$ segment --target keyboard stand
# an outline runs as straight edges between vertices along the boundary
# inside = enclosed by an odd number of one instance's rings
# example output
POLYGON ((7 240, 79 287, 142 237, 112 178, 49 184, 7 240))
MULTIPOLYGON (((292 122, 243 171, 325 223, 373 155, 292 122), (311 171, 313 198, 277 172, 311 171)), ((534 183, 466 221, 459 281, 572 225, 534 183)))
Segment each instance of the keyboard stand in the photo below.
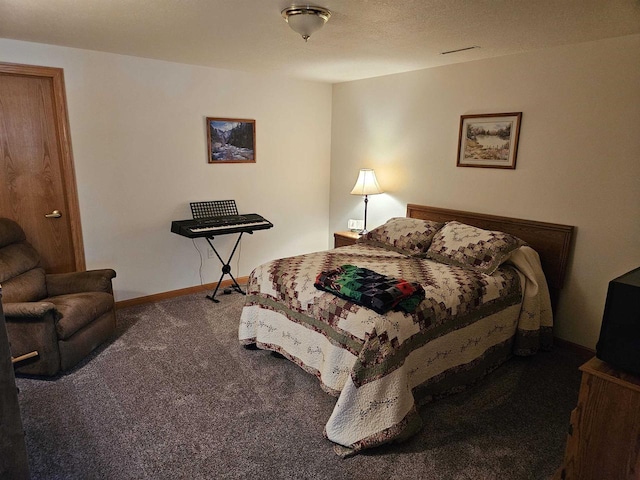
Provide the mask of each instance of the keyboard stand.
MULTIPOLYGON (((225 263, 217 251, 212 241, 215 237, 206 237, 207 241, 213 250, 222 265, 222 274, 212 295, 207 295, 207 298, 218 304, 220 302, 215 297, 225 275, 229 275, 233 282, 233 286, 234 290, 241 294, 246 295, 236 280, 231 273, 231 268, 230 264, 244 232, 244 231, 238 235, 236 242, 227 262, 225 263)), ((246 233, 253 234, 253 231, 246 231, 246 233)))

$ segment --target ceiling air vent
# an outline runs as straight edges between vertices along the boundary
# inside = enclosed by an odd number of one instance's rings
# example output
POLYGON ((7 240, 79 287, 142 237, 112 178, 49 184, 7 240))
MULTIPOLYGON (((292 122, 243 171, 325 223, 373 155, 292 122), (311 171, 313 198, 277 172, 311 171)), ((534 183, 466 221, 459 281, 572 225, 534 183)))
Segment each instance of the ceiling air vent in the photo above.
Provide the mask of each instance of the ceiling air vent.
POLYGON ((458 49, 441 52, 441 55, 445 55, 449 54, 456 53, 473 49, 481 48, 478 46, 470 46, 468 47, 460 48, 458 49))

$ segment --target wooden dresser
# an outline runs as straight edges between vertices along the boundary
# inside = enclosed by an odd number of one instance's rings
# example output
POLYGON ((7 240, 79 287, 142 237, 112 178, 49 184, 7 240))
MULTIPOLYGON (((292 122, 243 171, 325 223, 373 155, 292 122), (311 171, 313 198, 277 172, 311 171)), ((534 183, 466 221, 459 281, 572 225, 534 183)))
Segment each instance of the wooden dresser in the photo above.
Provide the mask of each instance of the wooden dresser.
POLYGON ((580 367, 582 377, 577 406, 572 412, 564 460, 562 465, 554 476, 554 480, 640 480, 640 377, 621 372, 595 357, 580 367))

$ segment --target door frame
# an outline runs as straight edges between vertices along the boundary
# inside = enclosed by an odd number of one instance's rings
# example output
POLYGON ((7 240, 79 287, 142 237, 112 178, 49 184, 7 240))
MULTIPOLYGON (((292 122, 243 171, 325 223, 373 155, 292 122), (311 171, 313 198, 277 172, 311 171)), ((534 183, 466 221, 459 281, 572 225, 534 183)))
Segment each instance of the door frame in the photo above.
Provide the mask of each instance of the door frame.
POLYGON ((17 75, 49 78, 52 82, 54 109, 54 120, 59 144, 60 158, 60 168, 62 179, 62 187, 64 194, 66 218, 69 222, 74 261, 76 271, 86 271, 86 264, 80 217, 80 212, 71 141, 63 69, 59 68, 0 62, 0 73, 17 75))

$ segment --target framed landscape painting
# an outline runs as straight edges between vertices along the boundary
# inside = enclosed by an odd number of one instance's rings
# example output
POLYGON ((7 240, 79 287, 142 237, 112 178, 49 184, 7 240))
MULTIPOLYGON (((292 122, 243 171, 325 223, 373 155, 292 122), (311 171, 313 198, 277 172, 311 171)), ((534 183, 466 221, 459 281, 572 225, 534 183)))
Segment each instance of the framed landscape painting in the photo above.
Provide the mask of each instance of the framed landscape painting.
POLYGON ((472 115, 461 115, 458 148, 457 166, 464 167, 475 167, 494 168, 515 169, 517 154, 519 134, 522 112, 507 113, 472 115))
POLYGON ((222 118, 207 117, 208 163, 255 163, 256 159, 255 134, 255 120, 222 118))

